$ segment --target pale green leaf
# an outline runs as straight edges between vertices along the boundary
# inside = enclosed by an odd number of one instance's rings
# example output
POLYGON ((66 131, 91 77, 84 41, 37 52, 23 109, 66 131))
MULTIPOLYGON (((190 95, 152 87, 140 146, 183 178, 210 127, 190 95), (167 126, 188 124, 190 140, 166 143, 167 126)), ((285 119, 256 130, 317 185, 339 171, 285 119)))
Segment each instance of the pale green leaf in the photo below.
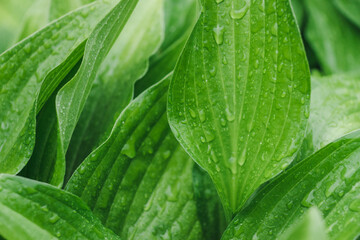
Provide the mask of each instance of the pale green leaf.
POLYGON ((312 86, 311 115, 309 121, 309 130, 311 131, 314 150, 318 150, 333 141, 344 135, 360 128, 360 74, 350 74, 348 75, 338 75, 326 77, 312 77, 312 86))
POLYGON ((38 240, 61 239, 109 239, 113 240, 121 239, 108 229, 103 226, 86 205, 77 197, 73 195, 49 185, 18 177, 0 174, 0 235, 9 240, 19 240, 34 239, 38 240))
POLYGON ((223 1, 203 0, 203 12, 178 62, 169 90, 169 121, 176 138, 195 161, 209 173, 216 186, 229 219, 241 208, 247 199, 259 185, 282 171, 294 158, 302 142, 309 113, 310 75, 301 38, 288 0, 250 1, 223 1))
POLYGON ((50 3, 51 0, 35 0, 30 7, 26 12, 23 21, 22 19, 23 24, 19 35, 17 38, 18 41, 22 40, 43 27, 48 23, 50 3))
POLYGON ((67 184, 66 189, 82 198, 105 225, 125 239, 202 239, 201 228, 197 215, 196 203, 193 198, 192 174, 193 162, 183 150, 174 137, 167 122, 166 112, 167 92, 169 79, 165 79, 136 98, 121 114, 117 120, 109 138, 98 148, 81 164, 67 184))
MULTIPOLYGON (((54 90, 59 83, 63 78, 79 60, 78 53, 79 47, 85 41, 95 25, 106 13, 112 5, 99 1, 90 6, 81 9, 68 15, 49 25, 40 31, 21 42, 0 56, 0 121, 1 125, 0 132, 0 172, 5 173, 17 173, 25 165, 29 158, 34 147, 35 127, 35 117, 41 106, 46 101, 46 97, 41 100, 37 99, 43 91, 39 89, 50 87, 54 90), (53 74, 51 78, 46 78, 49 73, 53 74)), ((50 96, 52 92, 47 92, 46 96, 50 96)))
POLYGON ((300 240, 327 240, 326 229, 325 224, 323 219, 322 214, 316 207, 311 207, 307 212, 303 218, 300 218, 298 222, 284 232, 279 238, 281 240, 295 240, 293 239, 300 240))
POLYGON ((354 240, 360 233, 360 198, 360 130, 342 138, 328 145, 282 174, 256 193, 249 203, 234 219, 230 224, 222 237, 223 240, 232 239, 276 239, 287 229, 295 225, 309 207, 316 206, 323 214, 329 239, 340 240, 354 240))
POLYGON ((322 68, 327 74, 349 72, 358 70, 360 65, 360 50, 359 46, 360 38, 360 29, 356 27, 343 16, 334 5, 334 1, 324 0, 305 0, 308 14, 308 19, 307 26, 305 30, 305 36, 316 55, 322 68))

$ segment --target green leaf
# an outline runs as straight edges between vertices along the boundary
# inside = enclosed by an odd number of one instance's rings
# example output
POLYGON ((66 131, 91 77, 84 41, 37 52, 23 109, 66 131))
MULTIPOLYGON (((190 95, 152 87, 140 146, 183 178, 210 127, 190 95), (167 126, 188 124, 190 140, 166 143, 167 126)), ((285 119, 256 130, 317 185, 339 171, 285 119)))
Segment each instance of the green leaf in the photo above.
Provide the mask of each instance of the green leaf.
POLYGON ((358 0, 335 0, 334 2, 341 12, 347 17, 354 23, 359 27, 360 27, 360 1, 358 0))
POLYGON ((135 81, 144 75, 147 70, 149 63, 149 57, 159 48, 164 36, 163 4, 163 0, 144 0, 139 2, 129 20, 111 49, 108 55, 102 63, 82 113, 73 134, 66 157, 67 167, 66 179, 69 179, 74 171, 90 152, 107 138, 115 122, 122 110, 126 107, 133 97, 133 90, 135 81))
POLYGON ((7 239, 68 239, 121 239, 104 227, 85 204, 77 197, 49 185, 48 185, 23 178, 0 174, 0 235, 7 239))
POLYGON ((197 217, 196 204, 193 198, 192 175, 193 162, 183 150, 174 137, 167 123, 166 110, 168 78, 148 90, 137 98, 122 112, 115 125, 109 138, 98 148, 81 164, 67 184, 66 189, 83 199, 104 224, 125 239, 201 239, 201 227, 197 217))
MULTIPOLYGON (((42 106, 46 99, 38 100, 39 94, 42 95, 42 88, 46 89, 49 85, 53 91, 63 78, 79 60, 78 54, 79 48, 86 39, 97 22, 101 19, 111 6, 110 4, 99 1, 90 6, 81 9, 68 15, 49 25, 40 31, 21 42, 0 56, 0 120, 1 124, 0 135, 0 172, 5 173, 15 173, 19 172, 28 160, 34 147, 35 127, 35 118, 36 114, 41 108, 36 106, 42 106), (51 78, 45 78, 50 72, 51 78)), ((50 96, 52 92, 49 92, 43 96, 50 96)))
POLYGON ((203 5, 204 10, 177 64, 169 91, 169 107, 168 112, 170 124, 177 139, 194 160, 208 172, 215 184, 225 209, 228 218, 239 210, 259 185, 282 171, 294 158, 303 139, 309 112, 310 76, 306 58, 300 35, 288 0, 250 1, 222 1, 204 0, 203 5))
POLYGON ((121 0, 97 25, 89 37, 85 47, 85 51, 81 66, 74 78, 67 83, 58 93, 56 99, 56 108, 58 119, 58 142, 57 161, 65 162, 65 157, 70 141, 71 137, 84 106, 102 62, 104 61, 111 48, 126 24, 134 9, 138 2, 138 0, 121 0))
POLYGON ((318 150, 333 141, 344 135, 360 128, 360 98, 359 94, 360 90, 360 74, 350 74, 346 75, 338 75, 326 77, 312 77, 312 91, 311 95, 312 99, 311 106, 311 115, 309 121, 310 128, 312 135, 312 139, 314 150, 318 150))
POLYGON ((320 64, 326 74, 356 71, 359 69, 360 61, 360 48, 358 47, 360 40, 360 30, 348 21, 335 7, 333 1, 325 0, 305 0, 308 14, 308 20, 307 27, 305 31, 305 36, 320 62, 320 64))
POLYGON ((353 240, 360 232, 360 210, 359 206, 360 186, 360 130, 338 140, 332 143, 288 170, 272 181, 258 192, 249 203, 234 219, 225 232, 222 239, 251 239, 255 236, 259 239, 275 239, 287 229, 295 224, 299 218, 303 216, 306 209, 312 206, 316 206, 323 213, 328 234, 330 239, 353 240))
POLYGON ((326 229, 325 224, 322 215, 322 213, 315 207, 309 209, 303 218, 298 221, 298 223, 294 224, 291 228, 287 229, 285 233, 280 236, 279 240, 291 240, 295 239, 300 240, 327 240, 326 229))

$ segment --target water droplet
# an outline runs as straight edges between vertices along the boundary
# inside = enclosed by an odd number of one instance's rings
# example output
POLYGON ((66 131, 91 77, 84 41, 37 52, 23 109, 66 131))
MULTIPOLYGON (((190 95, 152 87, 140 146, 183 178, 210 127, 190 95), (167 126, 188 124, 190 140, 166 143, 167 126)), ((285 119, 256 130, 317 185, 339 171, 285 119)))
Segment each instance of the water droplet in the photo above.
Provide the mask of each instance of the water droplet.
POLYGON ((226 125, 226 120, 223 118, 221 118, 220 121, 221 126, 225 127, 226 125))
POLYGON ((213 32, 214 38, 217 44, 220 45, 223 43, 224 37, 224 27, 222 26, 217 25, 217 27, 215 28, 213 28, 213 32))
POLYGON ((288 205, 286 205, 289 210, 293 207, 293 201, 291 201, 286 204, 288 205))
POLYGON ((239 164, 241 166, 243 166, 246 160, 246 148, 244 148, 241 155, 239 161, 240 159, 239 164))
POLYGON ((134 158, 136 156, 136 152, 134 143, 131 143, 129 142, 125 144, 121 151, 121 153, 129 157, 130 158, 134 158))
POLYGON ((218 4, 224 1, 222 0, 216 0, 214 1, 218 4))
POLYGON ((209 70, 210 75, 214 77, 216 74, 216 70, 215 66, 213 67, 209 70))
POLYGON ((206 118, 206 114, 204 110, 202 109, 200 109, 199 112, 199 118, 201 122, 205 122, 206 118))
POLYGON ((271 33, 273 36, 277 36, 278 30, 278 25, 276 22, 271 28, 271 33))
POLYGON ((171 151, 170 150, 166 150, 165 153, 164 151, 162 155, 164 159, 168 159, 170 157, 171 153, 171 151))
POLYGON ((325 192, 325 196, 328 197, 330 196, 339 185, 340 184, 337 180, 336 182, 332 183, 331 182, 327 184, 326 190, 325 192))
POLYGON ((304 116, 307 118, 309 118, 310 114, 309 107, 306 107, 305 109, 304 116))
POLYGON ((305 104, 305 98, 303 96, 301 99, 301 104, 305 104))
POLYGON ((222 60, 222 63, 225 65, 229 64, 228 63, 226 56, 224 56, 222 60))
POLYGON ((302 200, 301 204, 305 207, 309 207, 313 206, 312 200, 313 202, 314 198, 314 190, 313 190, 309 192, 302 200))
POLYGON ((196 112, 192 109, 190 107, 189 111, 190 115, 192 118, 196 118, 196 112))
POLYGON ((284 90, 281 95, 282 98, 285 98, 286 96, 286 92, 284 90))
POLYGON ((80 174, 84 174, 85 172, 85 168, 86 170, 85 165, 81 165, 78 170, 78 171, 80 174))
POLYGON ((205 143, 206 141, 205 137, 201 136, 200 139, 202 143, 205 143))
POLYGON ((210 142, 214 140, 215 138, 216 137, 212 134, 213 133, 208 130, 204 130, 205 137, 207 142, 210 142))
POLYGON ((2 122, 1 125, 1 129, 6 130, 8 127, 8 123, 4 122, 2 122))
POLYGON ((53 215, 53 216, 49 218, 49 222, 53 224, 54 224, 61 218, 56 214, 53 215))
POLYGON ((230 12, 230 14, 231 18, 236 19, 242 19, 246 14, 248 10, 248 6, 246 4, 245 6, 239 9, 235 9, 234 6, 232 8, 230 12))
POLYGON ((231 109, 227 108, 225 110, 226 115, 225 113, 226 117, 226 119, 230 122, 234 121, 235 120, 235 116, 234 115, 230 110, 231 109))
POLYGON ((352 201, 349 207, 349 209, 356 212, 360 212, 360 198, 357 198, 359 199, 354 199, 356 200, 352 201))
POLYGON ((257 69, 259 66, 259 62, 258 58, 255 62, 254 67, 257 69))

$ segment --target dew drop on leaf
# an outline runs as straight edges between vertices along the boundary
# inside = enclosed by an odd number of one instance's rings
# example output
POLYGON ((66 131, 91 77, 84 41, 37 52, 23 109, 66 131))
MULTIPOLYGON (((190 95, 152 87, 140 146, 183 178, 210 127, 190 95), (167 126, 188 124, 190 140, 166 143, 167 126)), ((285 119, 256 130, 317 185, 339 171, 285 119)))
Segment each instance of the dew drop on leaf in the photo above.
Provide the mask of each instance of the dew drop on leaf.
POLYGON ((356 212, 360 212, 360 198, 353 200, 350 205, 349 208, 351 210, 356 212))
POLYGON ((230 12, 230 14, 231 18, 236 19, 242 19, 246 14, 248 10, 248 6, 246 4, 245 6, 239 9, 235 9, 235 7, 233 6, 230 12))
POLYGON ((224 37, 224 27, 222 26, 217 25, 217 27, 213 28, 213 32, 214 38, 217 44, 220 45, 223 43, 224 37))

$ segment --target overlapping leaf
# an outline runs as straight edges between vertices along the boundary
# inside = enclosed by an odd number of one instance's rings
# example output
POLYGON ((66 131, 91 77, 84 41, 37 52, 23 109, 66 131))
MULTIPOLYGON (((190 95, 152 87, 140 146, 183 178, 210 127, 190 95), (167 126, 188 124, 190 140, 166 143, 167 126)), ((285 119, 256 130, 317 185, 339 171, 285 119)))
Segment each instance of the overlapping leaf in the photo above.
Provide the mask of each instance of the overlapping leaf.
POLYGON ((177 65, 169 90, 169 120, 176 137, 193 159, 209 173, 217 188, 229 218, 244 204, 246 200, 260 184, 277 174, 292 161, 302 141, 309 112, 310 77, 302 41, 288 0, 252 1, 222 1, 202 0, 204 10, 191 36, 177 65))
MULTIPOLYGON (((93 32, 91 34, 86 44, 85 51, 82 63, 77 73, 58 93, 56 99, 56 110, 58 118, 58 136, 57 161, 64 162, 66 153, 70 142, 71 137, 89 94, 93 83, 100 68, 101 64, 105 59, 111 48, 126 24, 137 4, 139 0, 121 0, 97 25, 93 32)), ((65 176, 65 168, 63 171, 65 176)))
POLYGON ((192 171, 193 163, 179 145, 173 136, 167 122, 166 107, 168 80, 165 80, 146 91, 132 102, 122 113, 117 121, 109 138, 82 163, 71 178, 66 189, 82 198, 102 221, 107 226, 125 239, 201 239, 201 228, 197 215, 195 202, 193 198, 192 177, 192 171))
POLYGON ((138 4, 126 25, 106 58, 102 63, 93 87, 87 100, 83 111, 76 127, 70 143, 66 158, 67 166, 67 176, 67 180, 78 166, 92 150, 105 140, 119 115, 133 97, 133 90, 135 81, 139 78, 144 75, 147 70, 149 58, 159 47, 164 37, 163 0, 141 0, 138 4))
POLYGON ((121 239, 108 229, 106 229, 85 204, 78 197, 58 189, 52 186, 40 183, 20 177, 16 177, 2 174, 0 177, 0 236, 10 239, 37 239, 41 240, 58 239, 121 239))
POLYGON ((236 216, 226 231, 222 239, 275 239, 288 228, 294 225, 299 218, 303 216, 304 212, 308 207, 315 206, 319 208, 323 214, 330 239, 349 240, 355 239, 358 235, 360 231, 360 198, 360 130, 338 140, 330 144, 305 160, 296 165, 270 183, 264 188, 260 190, 247 207, 236 216))
POLYGON ((17 173, 25 164, 29 158, 34 146, 35 124, 35 119, 36 113, 40 110, 42 105, 51 94, 51 91, 44 91, 42 100, 38 100, 39 92, 43 92, 40 88, 50 89, 54 90, 59 83, 67 73, 77 62, 81 56, 79 56, 79 47, 85 41, 95 25, 106 13, 111 8, 111 4, 99 1, 92 5, 78 10, 55 22, 23 41, 4 53, 0 57, 0 122, 1 126, 0 133, 0 172, 13 173, 17 173), (51 71, 50 78, 45 78, 51 71))

